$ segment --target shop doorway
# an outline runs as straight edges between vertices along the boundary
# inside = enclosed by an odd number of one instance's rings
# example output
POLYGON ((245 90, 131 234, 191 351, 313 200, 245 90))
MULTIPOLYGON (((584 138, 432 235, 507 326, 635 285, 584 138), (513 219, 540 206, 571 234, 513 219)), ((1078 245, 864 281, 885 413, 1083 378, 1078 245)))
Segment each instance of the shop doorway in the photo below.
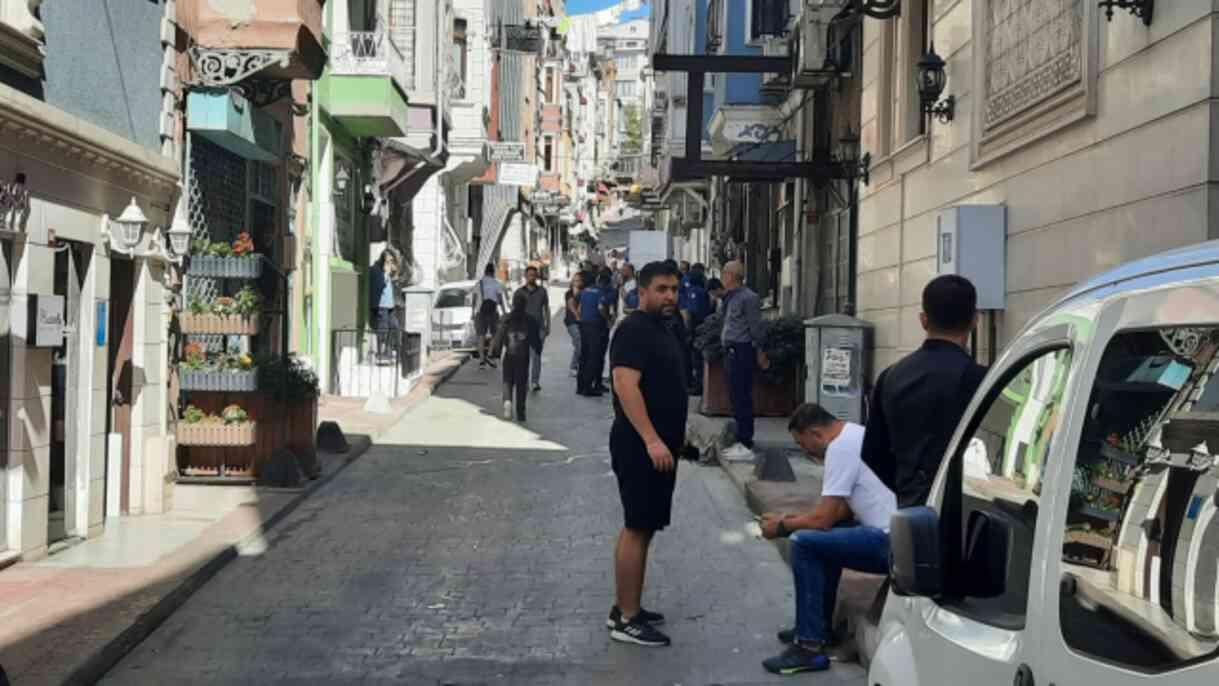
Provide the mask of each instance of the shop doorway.
MULTIPOLYGON (((117 455, 107 451, 107 475, 111 474, 111 463, 118 461, 119 484, 118 513, 126 515, 130 509, 131 471, 131 445, 133 378, 134 319, 132 310, 135 287, 135 263, 126 259, 111 259, 108 352, 108 394, 111 404, 108 433, 120 437, 121 448, 117 455)), ((111 502, 105 506, 110 511, 111 502)))
POLYGON ((79 464, 80 446, 89 439, 82 432, 78 409, 82 391, 79 387, 81 356, 79 329, 82 288, 91 256, 91 246, 83 243, 68 242, 57 250, 54 261, 54 294, 64 299, 65 336, 61 345, 52 351, 51 400, 51 441, 49 451, 49 479, 48 546, 71 536, 84 536, 85 532, 79 524, 75 473, 77 469, 89 469, 87 464, 79 464))

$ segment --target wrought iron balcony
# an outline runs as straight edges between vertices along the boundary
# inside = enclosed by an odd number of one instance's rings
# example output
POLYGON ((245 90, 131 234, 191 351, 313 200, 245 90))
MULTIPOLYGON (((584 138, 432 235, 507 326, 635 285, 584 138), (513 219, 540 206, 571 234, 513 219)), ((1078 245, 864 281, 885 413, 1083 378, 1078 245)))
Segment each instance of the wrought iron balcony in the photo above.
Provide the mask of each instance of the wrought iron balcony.
POLYGON ((403 92, 410 92, 415 86, 414 61, 407 58, 399 44, 405 41, 412 51, 415 44, 414 27, 395 26, 393 38, 385 29, 386 23, 379 18, 373 31, 350 31, 336 32, 333 37, 330 56, 331 72, 336 75, 388 76, 395 80, 403 92))
POLYGON ((198 86, 211 87, 233 86, 248 80, 282 82, 294 79, 315 79, 320 76, 326 61, 326 53, 322 46, 322 12, 324 0, 273 0, 243 3, 222 3, 205 0, 179 0, 178 16, 183 18, 182 27, 189 37, 189 54, 193 68, 189 81, 198 86))

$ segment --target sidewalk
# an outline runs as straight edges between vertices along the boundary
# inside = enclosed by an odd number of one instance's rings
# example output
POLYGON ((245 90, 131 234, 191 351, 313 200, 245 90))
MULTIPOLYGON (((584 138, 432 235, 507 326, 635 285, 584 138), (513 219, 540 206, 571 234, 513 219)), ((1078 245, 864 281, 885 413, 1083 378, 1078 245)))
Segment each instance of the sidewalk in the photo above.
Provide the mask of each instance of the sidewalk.
POLYGON ((352 447, 345 454, 318 452, 324 475, 299 489, 274 489, 250 487, 176 486, 174 511, 165 514, 109 519, 104 534, 35 563, 20 563, 0 572, 0 663, 14 684, 93 683, 236 556, 256 556, 265 550, 265 533, 367 450, 371 442, 460 367, 465 355, 445 354, 434 360, 413 392, 395 404, 392 415, 368 415, 361 412, 362 402, 327 397, 319 410, 320 419, 339 421, 352 447))

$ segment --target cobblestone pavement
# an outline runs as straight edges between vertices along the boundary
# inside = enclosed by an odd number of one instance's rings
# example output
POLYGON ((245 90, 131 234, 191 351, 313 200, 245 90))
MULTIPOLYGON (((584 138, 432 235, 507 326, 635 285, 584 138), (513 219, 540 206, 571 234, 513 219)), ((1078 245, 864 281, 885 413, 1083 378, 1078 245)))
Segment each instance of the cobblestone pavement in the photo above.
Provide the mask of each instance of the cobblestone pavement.
POLYGON ((105 684, 195 683, 343 683, 379 681, 413 684, 864 684, 859 666, 837 666, 830 673, 782 679, 766 674, 759 661, 780 650, 773 633, 792 618, 791 576, 772 545, 748 535, 749 514, 739 494, 717 468, 681 464, 673 527, 656 537, 644 605, 667 614, 674 645, 664 650, 611 643, 604 622, 612 600, 611 547, 622 517, 605 446, 611 411, 609 400, 577 397, 566 367, 571 348, 565 332, 558 327, 548 343, 542 393, 532 394, 526 426, 502 421, 498 371, 480 371, 472 362, 385 435, 364 457, 319 491, 269 535, 265 546, 254 546, 214 578, 109 674, 105 684))

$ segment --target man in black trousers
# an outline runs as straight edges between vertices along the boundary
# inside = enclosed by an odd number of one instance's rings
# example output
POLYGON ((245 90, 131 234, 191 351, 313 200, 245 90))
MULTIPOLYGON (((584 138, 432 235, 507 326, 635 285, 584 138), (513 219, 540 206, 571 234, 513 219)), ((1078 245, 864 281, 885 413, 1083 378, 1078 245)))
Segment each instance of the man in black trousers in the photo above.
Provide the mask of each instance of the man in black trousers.
POLYGON ((606 313, 602 291, 591 274, 581 274, 585 285, 579 296, 579 319, 581 346, 581 361, 578 375, 577 394, 582 396, 595 397, 603 395, 606 390, 602 382, 602 374, 604 370, 605 348, 608 332, 606 313))

